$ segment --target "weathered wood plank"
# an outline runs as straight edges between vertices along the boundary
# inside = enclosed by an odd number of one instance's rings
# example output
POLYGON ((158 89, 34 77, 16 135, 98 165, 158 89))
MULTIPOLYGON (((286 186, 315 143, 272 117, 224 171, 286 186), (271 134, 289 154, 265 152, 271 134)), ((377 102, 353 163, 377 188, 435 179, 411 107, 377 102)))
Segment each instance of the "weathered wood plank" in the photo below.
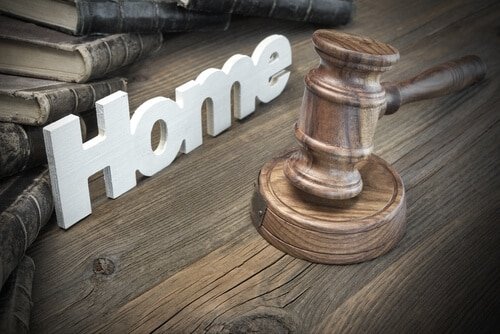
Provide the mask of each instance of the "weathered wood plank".
MULTIPOLYGON (((235 122, 230 130, 215 138, 206 137, 203 146, 186 156, 180 156, 171 166, 154 177, 142 179, 134 190, 115 200, 105 199, 102 179, 98 178, 91 186, 94 199, 94 214, 65 233, 54 226, 47 229, 30 251, 37 265, 34 286, 33 330, 37 332, 89 332, 101 330, 171 331, 198 330, 223 331, 258 324, 304 331, 326 329, 345 318, 366 297, 372 307, 381 314, 369 312, 380 330, 399 319, 409 319, 413 303, 426 310, 412 316, 423 321, 434 303, 432 286, 443 280, 456 282, 437 287, 437 296, 457 292, 457 300, 465 300, 472 293, 500 295, 490 284, 500 275, 491 268, 498 267, 498 230, 492 222, 498 218, 498 155, 499 149, 498 106, 499 72, 497 24, 498 6, 490 7, 494 1, 471 2, 465 1, 387 1, 359 1, 357 17, 347 31, 370 35, 393 44, 401 51, 402 61, 386 78, 397 79, 399 73, 408 76, 436 63, 473 51, 484 57, 489 69, 487 80, 478 87, 457 95, 406 107, 396 115, 382 119, 376 134, 375 152, 393 164, 401 173, 407 186, 409 206, 409 230, 403 241, 395 251, 375 261, 348 267, 311 265, 284 255, 265 243, 251 225, 248 209, 257 172, 264 163, 295 143, 291 128, 295 121, 303 90, 302 76, 318 61, 309 41, 313 28, 305 25, 261 20, 241 20, 228 32, 217 34, 185 34, 168 37, 164 50, 154 57, 132 67, 129 73, 131 106, 135 108, 148 98, 159 95, 173 97, 173 88, 191 79, 206 67, 220 67, 227 57, 237 52, 248 54, 261 39, 271 33, 282 33, 291 39, 294 55, 291 80, 286 91, 273 104, 259 106, 255 114, 245 121, 235 122), (364 286, 374 289, 373 296, 387 296, 391 308, 400 308, 394 321, 386 323, 389 309, 366 296, 371 290, 364 286), (484 263, 459 258, 461 242, 469 254, 486 255, 484 263), (451 255, 449 260, 426 259, 434 254, 451 255), (99 257, 114 261, 114 270, 107 261, 95 262, 99 257), (468 285, 464 277, 486 285, 468 285), (420 299, 411 291, 415 287, 425 298, 420 299), (390 282, 403 286, 398 291, 390 282), (434 276, 425 275, 439 269, 434 276)), ((447 320, 450 326, 475 323, 477 313, 475 306, 485 304, 485 322, 493 309, 492 296, 471 303, 471 310, 459 309, 463 322, 447 320)), ((442 303, 440 309, 422 328, 427 329, 445 317, 442 303)), ((361 330, 368 322, 353 322, 361 330)))

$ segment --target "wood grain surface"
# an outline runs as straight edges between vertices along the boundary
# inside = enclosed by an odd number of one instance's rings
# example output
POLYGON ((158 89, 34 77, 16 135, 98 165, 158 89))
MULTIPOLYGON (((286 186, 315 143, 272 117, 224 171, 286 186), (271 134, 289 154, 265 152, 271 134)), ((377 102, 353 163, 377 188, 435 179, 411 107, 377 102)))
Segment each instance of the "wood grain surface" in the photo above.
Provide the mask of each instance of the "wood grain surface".
POLYGON ((246 120, 233 122, 232 128, 217 137, 205 137, 204 145, 187 155, 181 156, 168 168, 151 178, 140 178, 137 187, 115 200, 106 199, 102 177, 92 177, 93 214, 69 231, 60 230, 55 223, 46 228, 29 251, 37 266, 33 289, 34 306, 31 327, 34 333, 206 332, 210 333, 261 332, 272 333, 393 332, 498 332, 500 328, 500 223, 500 112, 500 56, 500 4, 496 1, 434 1, 358 0, 354 22, 341 30, 374 37, 399 49, 402 60, 381 79, 389 82, 412 76, 430 66, 468 54, 479 54, 489 69, 485 80, 477 86, 455 95, 408 105, 404 110, 380 120, 375 135, 374 151, 398 170, 405 184, 408 208, 407 234, 393 251, 370 262, 347 266, 316 265, 288 256, 268 244, 252 226, 249 210, 255 180, 263 164, 296 144, 291 129, 298 116, 307 71, 319 62, 309 39, 315 27, 303 24, 263 19, 237 19, 228 32, 167 35, 161 52, 122 73, 130 79, 129 91, 133 110, 146 99, 160 95, 173 98, 173 89, 209 67, 219 68, 230 54, 249 54, 262 38, 277 32, 289 37, 294 55, 290 82, 283 94, 269 105, 259 105, 255 113, 246 120))

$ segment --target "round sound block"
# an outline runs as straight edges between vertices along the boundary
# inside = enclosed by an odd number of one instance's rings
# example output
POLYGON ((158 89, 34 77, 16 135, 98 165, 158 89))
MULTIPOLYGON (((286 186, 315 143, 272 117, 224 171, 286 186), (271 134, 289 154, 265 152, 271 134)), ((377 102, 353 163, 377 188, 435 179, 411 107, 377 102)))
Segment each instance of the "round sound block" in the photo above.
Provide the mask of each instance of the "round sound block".
POLYGON ((331 200, 313 196, 292 186, 283 173, 283 163, 290 153, 266 164, 260 171, 259 182, 252 201, 252 219, 259 233, 270 243, 279 249, 293 256, 313 262, 332 264, 347 264, 365 261, 378 257, 393 248, 404 235, 406 223, 406 208, 404 187, 401 177, 386 161, 372 154, 359 168, 363 182, 363 191, 355 198, 343 200, 331 200))

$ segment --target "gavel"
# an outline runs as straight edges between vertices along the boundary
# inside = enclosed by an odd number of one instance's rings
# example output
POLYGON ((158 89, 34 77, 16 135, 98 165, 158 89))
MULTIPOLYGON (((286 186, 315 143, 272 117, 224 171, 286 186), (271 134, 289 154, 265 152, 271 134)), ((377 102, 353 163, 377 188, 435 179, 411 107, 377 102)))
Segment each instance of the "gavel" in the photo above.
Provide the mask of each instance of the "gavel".
POLYGON ((341 264, 365 261, 381 255, 394 247, 404 234, 406 223, 406 204, 403 182, 398 173, 384 160, 372 154, 374 134, 378 120, 385 115, 394 114, 403 104, 445 95, 461 90, 483 79, 487 68, 478 56, 468 56, 442 64, 427 70, 411 79, 399 83, 380 82, 380 76, 399 60, 399 51, 390 45, 370 38, 328 30, 318 30, 313 35, 313 43, 320 58, 320 65, 309 72, 305 79, 305 90, 298 120, 295 126, 295 136, 301 147, 264 165, 259 176, 259 183, 254 196, 252 215, 254 223, 261 235, 278 248, 294 256, 315 262, 341 264))

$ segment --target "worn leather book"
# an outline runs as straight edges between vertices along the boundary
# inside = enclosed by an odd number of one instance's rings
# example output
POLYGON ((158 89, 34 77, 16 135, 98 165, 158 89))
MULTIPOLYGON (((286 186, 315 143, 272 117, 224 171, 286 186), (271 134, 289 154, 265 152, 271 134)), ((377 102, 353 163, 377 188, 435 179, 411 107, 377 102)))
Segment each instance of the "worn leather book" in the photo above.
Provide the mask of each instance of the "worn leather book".
POLYGON ((21 124, 37 126, 48 124, 69 114, 79 114, 94 108, 96 101, 119 90, 126 91, 126 80, 122 78, 116 78, 82 84, 73 83, 0 74, 0 122, 11 122, 21 124))
POLYGON ((0 178, 12 175, 26 169, 40 164, 46 161, 46 157, 43 136, 42 127, 37 127, 23 126, 12 123, 0 123, 0 178))
POLYGON ((35 267, 33 260, 29 256, 24 256, 17 268, 13 271, 4 285, 1 289, 0 294, 0 333, 29 333, 29 323, 31 311, 33 305, 32 298, 32 289, 35 267))
POLYGON ((0 285, 3 285, 7 278, 22 259, 27 248, 31 245, 38 235, 40 230, 48 221, 52 214, 54 206, 50 185, 49 174, 48 169, 44 166, 40 166, 0 181, 0 285))
POLYGON ((102 78, 108 73, 128 65, 139 59, 159 50, 162 44, 162 33, 144 34, 115 34, 103 36, 93 36, 79 37, 68 35, 58 31, 3 16, 0 16, 0 68, 0 73, 10 74, 71 82, 86 82, 92 79, 102 78))
POLYGON ((189 11, 177 6, 174 0, 29 0, 0 0, 0 10, 5 13, 48 26, 71 34, 80 35, 95 33, 150 32, 169 32, 199 30, 222 30, 227 28, 230 22, 230 15, 224 13, 210 14, 189 11))
POLYGON ((353 4, 352 0, 177 0, 179 5, 184 7, 189 10, 212 12, 213 13, 231 13, 250 16, 258 16, 307 22, 331 26, 343 25, 350 21, 353 10, 353 4))

